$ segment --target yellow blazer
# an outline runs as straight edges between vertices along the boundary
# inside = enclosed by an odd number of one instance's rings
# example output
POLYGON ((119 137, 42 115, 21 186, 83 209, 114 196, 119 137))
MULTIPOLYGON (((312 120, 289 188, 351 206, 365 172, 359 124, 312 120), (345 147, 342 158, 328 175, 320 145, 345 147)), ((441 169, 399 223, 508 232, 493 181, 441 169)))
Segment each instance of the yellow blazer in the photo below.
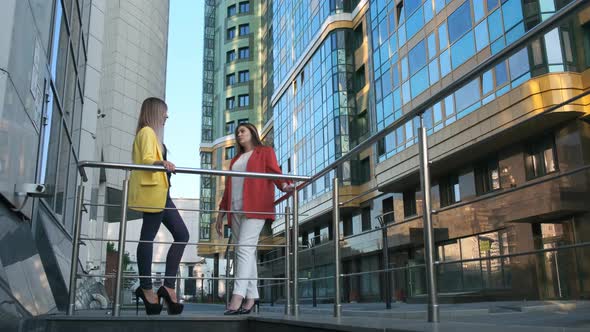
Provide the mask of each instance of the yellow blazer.
MULTIPOLYGON (((131 174, 129 188, 129 205, 131 209, 143 212, 159 212, 163 210, 165 206, 169 185, 167 176, 165 172, 160 172, 133 170, 131 174)), ((132 158, 134 164, 153 165, 154 161, 163 161, 163 155, 156 135, 154 131, 151 127, 145 126, 136 135, 133 145, 132 158)))

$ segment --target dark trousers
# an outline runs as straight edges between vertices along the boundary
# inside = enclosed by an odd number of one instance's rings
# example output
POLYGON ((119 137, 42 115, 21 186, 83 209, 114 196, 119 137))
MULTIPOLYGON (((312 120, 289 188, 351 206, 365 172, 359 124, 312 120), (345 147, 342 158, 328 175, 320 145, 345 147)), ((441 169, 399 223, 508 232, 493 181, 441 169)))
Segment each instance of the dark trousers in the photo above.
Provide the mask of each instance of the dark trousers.
MULTIPOLYGON (((171 245, 168 251, 166 262, 165 276, 175 277, 186 245, 176 242, 188 242, 189 238, 188 230, 169 195, 166 202, 166 208, 172 208, 172 209, 154 213, 143 212, 143 222, 140 236, 140 240, 145 241, 153 241, 160 227, 161 222, 169 230, 173 237, 175 243, 171 245)), ((150 276, 152 263, 153 249, 153 243, 140 242, 137 247, 137 260, 139 275, 144 276, 150 276)), ((152 289, 152 277, 149 278, 140 278, 140 287, 144 289, 152 289)), ((166 278, 164 282, 165 287, 174 288, 176 279, 166 278)))

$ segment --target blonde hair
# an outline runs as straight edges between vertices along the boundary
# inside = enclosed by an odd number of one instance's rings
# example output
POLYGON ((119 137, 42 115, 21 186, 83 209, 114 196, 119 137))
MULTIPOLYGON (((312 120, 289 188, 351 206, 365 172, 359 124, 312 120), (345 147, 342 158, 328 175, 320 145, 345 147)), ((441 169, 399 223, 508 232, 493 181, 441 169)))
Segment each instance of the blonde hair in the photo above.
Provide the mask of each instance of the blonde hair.
POLYGON ((156 134, 161 149, 163 150, 164 124, 167 107, 166 103, 162 100, 158 98, 154 97, 149 97, 143 101, 140 112, 137 125, 136 134, 143 128, 147 126, 153 129, 156 134))

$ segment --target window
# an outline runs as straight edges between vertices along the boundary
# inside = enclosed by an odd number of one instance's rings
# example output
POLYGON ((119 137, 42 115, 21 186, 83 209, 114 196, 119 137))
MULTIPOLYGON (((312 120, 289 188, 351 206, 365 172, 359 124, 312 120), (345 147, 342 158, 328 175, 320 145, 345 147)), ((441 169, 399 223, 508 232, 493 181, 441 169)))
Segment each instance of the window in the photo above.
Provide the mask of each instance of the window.
POLYGON ((223 234, 224 238, 230 238, 231 234, 231 227, 227 226, 229 225, 224 225, 224 230, 223 234))
POLYGON ((382 202, 382 208, 383 220, 386 224, 394 222, 394 216, 393 211, 394 213, 393 197, 385 198, 382 202))
POLYGON ((226 62, 231 62, 235 60, 236 60, 236 54, 235 50, 231 50, 226 53, 226 62))
POLYGON ((472 24, 470 6, 470 2, 467 0, 456 10, 449 16, 448 21, 448 31, 451 44, 458 39, 466 32, 471 28, 472 24))
POLYGON ((235 97, 228 97, 230 98, 226 98, 226 109, 232 110, 231 109, 235 108, 235 97))
POLYGON ((249 95, 245 94, 247 95, 239 95, 238 98, 238 107, 246 107, 250 105, 249 100, 249 95))
POLYGON ((416 190, 410 190, 403 193, 404 216, 406 218, 414 216, 417 214, 416 201, 416 190))
POLYGON ((250 12, 250 5, 249 1, 244 1, 239 3, 239 7, 240 13, 246 13, 250 12))
POLYGON ((226 135, 233 134, 235 130, 235 121, 231 121, 226 123, 225 128, 226 135))
POLYGON ((409 65, 409 69, 410 75, 414 75, 415 73, 426 65, 427 62, 426 47, 424 39, 423 41, 419 42, 416 46, 409 51, 408 55, 409 65))
POLYGON ((239 59, 245 59, 249 58, 249 47, 243 47, 238 49, 238 55, 239 59))
POLYGON ((365 183, 369 181, 371 172, 370 171, 370 157, 366 157, 360 161, 360 166, 359 179, 360 183, 365 183))
POLYGON ((553 137, 547 137, 528 145, 525 157, 525 164, 527 180, 546 175, 557 170, 557 165, 553 137))
POLYGON ((246 82, 250 80, 249 77, 249 71, 247 70, 243 71, 239 71, 239 82, 241 83, 246 82))
POLYGON ((247 123, 249 122, 249 119, 247 118, 243 118, 245 119, 240 119, 238 120, 238 124, 247 123))
POLYGON ((225 160, 231 160, 235 155, 235 147, 231 146, 232 147, 226 147, 225 150, 225 160))
POLYGON ((247 23, 245 24, 243 24, 239 25, 239 35, 242 36, 250 33, 249 24, 247 23))
POLYGON ((226 84, 227 86, 234 85, 236 83, 235 78, 235 73, 231 73, 231 74, 226 75, 226 84))
POLYGON ((237 8, 235 4, 227 7, 227 16, 229 17, 233 16, 237 14, 237 8))
POLYGON ((236 31, 235 27, 232 27, 227 29, 227 39, 234 39, 236 36, 236 31))
POLYGON ((442 180, 440 184, 440 189, 441 207, 445 207, 456 203, 461 200, 460 189, 458 178, 455 174, 447 178, 442 180))
MULTIPOLYGON (((356 71, 355 76, 354 84, 355 86, 355 91, 358 92, 366 85, 365 72, 365 66, 363 65, 356 71)), ((389 77, 385 78, 388 79, 388 78, 389 77)))
POLYGON ((354 49, 358 49, 362 44, 364 39, 363 29, 363 25, 361 24, 360 23, 358 27, 354 29, 354 49))
POLYGON ((498 163, 496 159, 479 164, 476 166, 474 171, 475 175, 475 179, 476 191, 477 195, 482 195, 489 192, 500 189, 500 184, 498 167, 498 163))
POLYGON ((371 208, 369 207, 364 207, 361 212, 362 226, 362 232, 367 231, 371 229, 371 208))

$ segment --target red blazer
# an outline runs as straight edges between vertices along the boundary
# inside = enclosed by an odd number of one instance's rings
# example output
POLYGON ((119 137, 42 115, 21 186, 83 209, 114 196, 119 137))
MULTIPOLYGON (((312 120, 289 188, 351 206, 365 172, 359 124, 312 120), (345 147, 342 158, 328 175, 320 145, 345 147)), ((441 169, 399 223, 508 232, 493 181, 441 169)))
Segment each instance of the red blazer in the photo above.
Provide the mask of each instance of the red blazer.
MULTIPOLYGON (((247 218, 256 219, 275 219, 274 194, 274 188, 273 183, 280 191, 285 183, 289 184, 293 181, 285 180, 275 180, 247 177, 244 178, 243 199, 243 210, 247 218), (274 214, 260 214, 255 212, 265 212, 274 214)), ((253 151, 247 163, 246 170, 248 172, 268 173, 283 174, 278 164, 273 148, 265 146, 257 146, 253 151)), ((231 190, 232 186, 231 177, 226 177, 224 194, 219 207, 220 210, 231 210, 231 199, 232 195, 231 190)), ((236 161, 242 154, 237 154, 231 161, 230 166, 230 171, 236 161)), ((231 227, 231 213, 227 213, 228 223, 231 227)))

